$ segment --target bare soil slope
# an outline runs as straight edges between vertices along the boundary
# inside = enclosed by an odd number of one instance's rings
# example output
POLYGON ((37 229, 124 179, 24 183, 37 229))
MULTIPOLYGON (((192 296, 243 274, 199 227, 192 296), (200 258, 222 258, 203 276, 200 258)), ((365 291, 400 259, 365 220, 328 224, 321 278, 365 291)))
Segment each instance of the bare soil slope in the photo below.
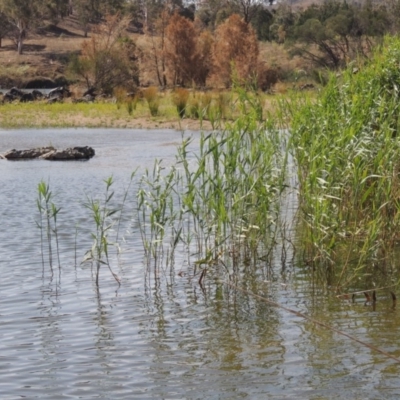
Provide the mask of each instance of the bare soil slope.
POLYGON ((30 32, 24 43, 22 55, 18 55, 16 51, 16 45, 11 40, 3 39, 3 45, 0 49, 0 87, 6 87, 15 86, 24 87, 31 79, 40 77, 47 78, 57 81, 63 78, 66 72, 66 67, 70 54, 74 52, 79 52, 82 42, 85 38, 77 22, 72 16, 64 20, 58 25, 49 25, 34 32, 30 32))

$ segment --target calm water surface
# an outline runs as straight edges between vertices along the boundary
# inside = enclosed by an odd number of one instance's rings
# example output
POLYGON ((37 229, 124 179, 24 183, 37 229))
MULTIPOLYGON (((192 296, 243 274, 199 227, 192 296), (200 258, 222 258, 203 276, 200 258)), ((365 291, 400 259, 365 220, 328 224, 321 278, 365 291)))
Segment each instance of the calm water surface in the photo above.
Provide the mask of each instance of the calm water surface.
MULTIPOLYGON (((163 159, 166 166, 173 162, 182 133, 173 131, 115 130, 34 130, 0 131, 0 153, 12 148, 27 148, 52 144, 56 147, 89 145, 95 148, 96 156, 88 162, 8 161, 0 160, 0 269, 0 399, 270 399, 397 399, 400 395, 400 365, 376 352, 322 327, 209 279, 202 291, 184 254, 178 254, 174 269, 155 279, 144 263, 141 244, 132 210, 135 196, 128 198, 121 258, 113 261, 113 267, 123 281, 120 289, 107 270, 102 270, 99 293, 95 288, 90 267, 79 265, 84 253, 91 245, 92 222, 83 204, 87 197, 95 197, 104 193, 104 179, 113 174, 115 191, 122 195, 133 170, 151 168, 155 159, 163 159), (51 276, 48 263, 42 264, 36 193, 37 185, 42 179, 50 183, 55 203, 62 208, 59 219, 61 269, 51 276)), ((394 309, 384 293, 380 292, 376 309, 364 305, 361 297, 354 303, 343 301, 310 283, 300 268, 277 257, 275 265, 258 265, 240 285, 246 289, 324 322, 399 357, 400 310, 394 309)), ((194 132, 194 144, 195 149, 198 133, 194 132)))

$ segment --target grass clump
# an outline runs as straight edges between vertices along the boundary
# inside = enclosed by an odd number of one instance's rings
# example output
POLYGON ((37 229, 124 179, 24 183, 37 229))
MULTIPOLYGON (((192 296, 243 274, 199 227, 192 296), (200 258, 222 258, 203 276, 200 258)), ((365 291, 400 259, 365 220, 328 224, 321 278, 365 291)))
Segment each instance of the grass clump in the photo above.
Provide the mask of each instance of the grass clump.
POLYGON ((151 116, 157 116, 159 111, 159 104, 160 102, 159 97, 159 93, 157 87, 152 86, 143 90, 143 96, 144 98, 147 102, 150 112, 151 116))
POLYGON ((199 119, 202 120, 207 118, 212 100, 211 94, 206 92, 205 93, 199 92, 194 92, 189 101, 188 107, 190 116, 195 119, 199 119))
POLYGON ((127 95, 125 89, 121 87, 116 87, 115 89, 114 87, 113 93, 117 107, 118 111, 121 107, 121 105, 123 105, 125 103, 127 95))
POLYGON ((354 69, 354 65, 350 67, 340 76, 332 75, 329 82, 318 99, 312 101, 302 98, 294 99, 288 109, 292 117, 291 130, 291 148, 297 163, 301 209, 301 242, 308 259, 317 263, 316 271, 331 283, 335 282, 339 287, 361 277, 371 280, 375 279, 378 273, 387 274, 397 265, 395 249, 400 238, 400 126, 398 117, 400 110, 400 38, 387 38, 382 48, 377 51, 369 62, 354 69))
POLYGON ((176 90, 175 88, 172 98, 174 103, 177 109, 178 114, 180 118, 184 118, 188 101, 189 97, 189 92, 187 89, 181 88, 177 88, 176 90))

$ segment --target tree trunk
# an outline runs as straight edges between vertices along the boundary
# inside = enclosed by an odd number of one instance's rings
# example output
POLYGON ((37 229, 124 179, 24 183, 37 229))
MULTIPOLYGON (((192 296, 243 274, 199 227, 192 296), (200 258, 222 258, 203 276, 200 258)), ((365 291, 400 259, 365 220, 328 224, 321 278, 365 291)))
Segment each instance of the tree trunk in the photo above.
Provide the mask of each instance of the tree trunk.
POLYGON ((21 55, 23 51, 23 40, 24 30, 20 31, 19 33, 17 46, 18 52, 18 54, 21 55))
POLYGON ((25 35, 25 30, 26 26, 25 22, 21 19, 17 23, 18 33, 17 50, 19 55, 21 55, 23 51, 23 42, 25 35))

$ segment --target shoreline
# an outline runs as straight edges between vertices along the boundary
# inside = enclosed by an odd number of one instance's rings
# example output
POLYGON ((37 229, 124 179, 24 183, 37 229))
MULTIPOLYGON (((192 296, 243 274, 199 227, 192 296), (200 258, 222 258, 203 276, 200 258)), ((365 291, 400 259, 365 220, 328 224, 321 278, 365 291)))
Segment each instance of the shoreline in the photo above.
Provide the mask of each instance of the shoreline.
POLYGON ((203 121, 201 124, 198 120, 186 119, 179 121, 154 121, 144 118, 137 118, 128 123, 123 120, 114 121, 110 124, 99 124, 94 120, 85 124, 77 124, 72 119, 70 124, 64 122, 61 124, 46 123, 30 124, 27 125, 23 124, 15 124, 12 126, 1 124, 1 115, 0 117, 0 130, 36 129, 76 129, 80 128, 93 129, 112 129, 110 128, 119 129, 134 129, 155 130, 170 129, 180 131, 211 131, 212 127, 210 121, 203 121))
POLYGON ((212 130, 211 121, 194 119, 186 117, 182 119, 172 116, 170 112, 166 115, 161 114, 156 117, 152 117, 141 109, 131 115, 121 107, 119 110, 115 104, 107 104, 103 103, 79 105, 64 103, 51 105, 34 103, 30 103, 22 104, 14 104, 0 105, 0 129, 5 129, 10 130, 14 129, 79 128, 109 128, 132 129, 171 129, 183 131, 186 130, 212 130))

